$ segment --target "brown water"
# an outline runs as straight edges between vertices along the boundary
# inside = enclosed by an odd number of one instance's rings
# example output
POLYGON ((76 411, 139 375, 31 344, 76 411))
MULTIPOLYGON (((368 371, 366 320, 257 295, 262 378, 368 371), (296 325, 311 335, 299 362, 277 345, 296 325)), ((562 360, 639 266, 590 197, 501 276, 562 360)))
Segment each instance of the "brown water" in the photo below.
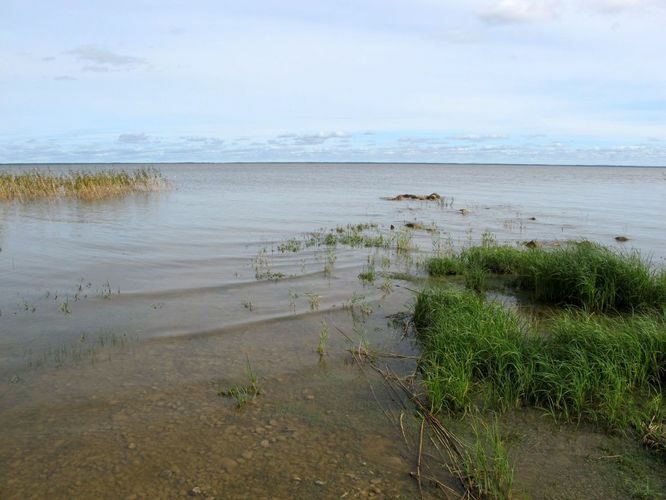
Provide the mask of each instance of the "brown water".
POLYGON ((66 201, 0 205, 0 480, 0 498, 173 498, 190 494, 220 498, 289 498, 378 496, 411 498, 418 494, 408 472, 415 470, 414 455, 405 447, 399 430, 381 409, 400 410, 374 372, 361 370, 351 362, 347 343, 336 326, 360 343, 362 335, 374 349, 409 354, 415 347, 387 322, 386 316, 407 309, 412 297, 400 281, 383 278, 365 287, 356 277, 369 258, 376 258, 377 271, 416 271, 419 258, 436 248, 478 241, 484 231, 492 231, 500 242, 587 238, 615 246, 614 235, 631 237, 623 248, 637 248, 664 266, 665 169, 410 165, 326 165, 165 165, 159 167, 173 184, 173 191, 94 203, 66 201), (436 232, 416 231, 409 235, 419 250, 399 255, 392 251, 314 246, 295 253, 278 251, 278 245, 292 237, 304 239, 306 232, 352 223, 374 223, 385 235, 413 220, 438 227, 436 232), (220 390, 248 382, 247 361, 259 378, 263 394, 239 410, 233 400, 218 396, 220 390), (446 197, 445 203, 391 202, 381 198, 405 192, 425 194, 435 191, 446 197), (370 316, 354 315, 342 307, 357 292, 374 311, 370 316), (327 321, 330 336, 323 361, 316 352, 323 320, 327 321), (257 271, 284 273, 279 282, 256 278, 257 271))

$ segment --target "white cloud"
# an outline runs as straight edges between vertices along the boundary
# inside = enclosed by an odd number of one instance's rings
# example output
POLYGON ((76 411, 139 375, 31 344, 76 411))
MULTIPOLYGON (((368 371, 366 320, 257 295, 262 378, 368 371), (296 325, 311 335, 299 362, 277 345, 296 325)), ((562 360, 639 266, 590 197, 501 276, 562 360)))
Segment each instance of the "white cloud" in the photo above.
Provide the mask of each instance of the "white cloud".
POLYGON ((555 1, 543 0, 501 0, 495 5, 480 12, 479 16, 488 23, 493 24, 504 24, 521 23, 543 21, 552 19, 556 17, 558 13, 558 5, 555 1))
POLYGON ((139 144, 148 142, 150 139, 148 135, 144 133, 127 133, 118 135, 118 142, 129 144, 139 144))
POLYGON ((107 71, 113 68, 129 68, 146 63, 145 59, 137 57, 119 54, 103 48, 92 45, 82 45, 66 53, 76 56, 77 60, 85 64, 83 68, 86 71, 107 71))
POLYGON ((647 2, 643 0, 592 0, 588 6, 595 10, 603 13, 614 14, 630 9, 647 6, 647 2))

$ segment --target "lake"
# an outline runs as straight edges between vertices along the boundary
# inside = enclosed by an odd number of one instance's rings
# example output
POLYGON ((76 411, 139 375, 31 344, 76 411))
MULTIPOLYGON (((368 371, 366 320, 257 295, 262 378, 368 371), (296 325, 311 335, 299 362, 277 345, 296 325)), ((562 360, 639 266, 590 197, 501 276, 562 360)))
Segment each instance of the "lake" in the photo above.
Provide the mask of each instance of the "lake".
MULTIPOLYGON (((586 239, 627 251, 638 250, 657 267, 666 266, 666 168, 405 164, 172 164, 154 165, 171 181, 171 191, 96 202, 64 200, 0 204, 0 460, 0 498, 57 497, 171 497, 190 494, 237 498, 332 496, 365 494, 415 496, 415 483, 403 473, 411 467, 409 455, 402 449, 399 429, 385 418, 385 410, 397 411, 389 390, 349 360, 349 342, 336 329, 388 352, 413 355, 418 349, 387 317, 407 310, 413 298, 408 285, 388 276, 372 284, 358 281, 361 270, 420 273, 419 263, 434 249, 459 248, 489 237, 514 246, 532 240, 551 242, 586 239), (323 234, 361 223, 369 233, 409 238, 408 253, 307 243, 312 233, 323 234), (255 402, 240 410, 218 392, 248 379, 250 371, 259 377, 263 390, 255 402), (444 197, 439 202, 386 200, 401 193, 428 194, 435 192, 444 197), (323 357, 317 354, 323 328, 329 329, 323 357), (420 223, 421 229, 406 231, 405 223, 420 223)), ((52 171, 106 169, 109 165, 4 166, 2 170, 48 169, 52 171)), ((143 165, 115 165, 111 167, 131 170, 143 165)))

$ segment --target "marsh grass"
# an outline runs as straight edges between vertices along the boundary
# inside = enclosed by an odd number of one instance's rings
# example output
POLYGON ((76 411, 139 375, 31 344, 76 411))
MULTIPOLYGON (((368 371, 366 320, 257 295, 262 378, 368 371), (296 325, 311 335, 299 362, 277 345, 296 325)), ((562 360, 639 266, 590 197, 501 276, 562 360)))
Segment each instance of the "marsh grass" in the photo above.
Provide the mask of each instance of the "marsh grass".
POLYGON ((432 258, 427 261, 427 269, 430 275, 438 277, 450 276, 463 274, 465 268, 462 261, 458 258, 451 256, 441 256, 443 257, 432 258))
POLYGON ((296 313, 296 301, 299 297, 298 293, 293 290, 289 290, 289 308, 292 313, 296 313))
POLYGON ((308 297, 309 307, 311 311, 318 311, 320 306, 320 297, 319 295, 312 292, 308 292, 304 294, 308 297))
POLYGON ((475 265, 465 268, 463 274, 466 287, 479 293, 485 292, 487 287, 487 282, 488 272, 481 266, 475 265))
POLYGON ((150 168, 143 168, 134 171, 116 170, 88 171, 71 171, 66 173, 58 174, 47 171, 33 170, 18 174, 0 173, 0 201, 14 201, 25 202, 38 199, 76 198, 88 201, 124 196, 138 192, 161 191, 169 188, 169 183, 166 179, 158 170, 150 168))
POLYGON ((472 292, 461 292, 441 288, 422 291, 417 297, 414 319, 424 350, 421 366, 425 385, 434 411, 463 412, 483 407, 504 410, 514 407, 531 406, 544 409, 559 421, 575 422, 585 419, 613 430, 640 429, 656 415, 659 424, 663 418, 662 386, 666 377, 666 324, 663 317, 655 314, 636 314, 623 317, 607 317, 576 310, 566 310, 556 315, 545 324, 546 333, 537 331, 536 326, 521 320, 515 313, 472 292))
POLYGON ((394 284, 390 277, 386 275, 384 275, 384 281, 381 283, 380 288, 381 292, 382 290, 382 298, 386 297, 392 293, 394 288, 394 284))
POLYGON ((368 257, 368 261, 367 264, 362 271, 358 276, 364 286, 372 284, 375 282, 377 275, 376 270, 375 259, 372 257, 368 257))
POLYGON ((353 292, 352 296, 348 300, 343 303, 343 309, 350 311, 353 320, 361 319, 368 316, 372 314, 373 310, 372 306, 367 302, 366 297, 355 292, 353 292))
POLYGON ((324 320, 322 320, 321 325, 319 336, 319 340, 318 345, 316 350, 320 357, 320 358, 326 355, 326 347, 328 343, 329 335, 329 330, 327 322, 324 320))
POLYGON ((662 309, 666 307, 666 272, 656 270, 637 253, 619 252, 594 243, 584 241, 567 244, 559 248, 548 249, 542 248, 526 249, 504 246, 495 246, 492 242, 482 246, 468 248, 453 256, 431 258, 426 266, 431 276, 465 275, 469 288, 479 289, 481 271, 488 273, 509 275, 513 276, 516 287, 529 293, 535 301, 552 305, 581 307, 589 311, 605 312, 662 309))
POLYGON ((456 476, 467 478, 468 492, 472 498, 484 498, 502 500, 512 498, 512 490, 514 475, 514 470, 509 461, 508 448, 500 433, 497 419, 487 423, 479 419, 474 421, 471 425, 474 441, 462 455, 458 463, 460 470, 452 471, 456 476))
POLYGON ((249 382, 247 385, 234 385, 227 389, 221 390, 218 393, 219 396, 234 398, 236 401, 236 406, 240 409, 248 403, 254 401, 261 393, 258 378, 253 371, 248 358, 246 358, 246 372, 249 382))
POLYGON ((257 256, 252 259, 251 264, 255 272, 255 279, 259 281, 265 280, 277 282, 285 278, 285 274, 281 272, 276 272, 272 270, 272 260, 270 259, 266 248, 261 248, 257 255, 257 256))
POLYGON ((36 369, 46 366, 61 368, 88 361, 93 365, 103 359, 101 355, 105 353, 110 361, 112 353, 127 351, 132 343, 137 341, 138 337, 129 335, 125 333, 101 333, 94 337, 82 334, 78 341, 72 343, 55 346, 51 345, 38 356, 34 355, 30 349, 24 352, 28 368, 36 369))

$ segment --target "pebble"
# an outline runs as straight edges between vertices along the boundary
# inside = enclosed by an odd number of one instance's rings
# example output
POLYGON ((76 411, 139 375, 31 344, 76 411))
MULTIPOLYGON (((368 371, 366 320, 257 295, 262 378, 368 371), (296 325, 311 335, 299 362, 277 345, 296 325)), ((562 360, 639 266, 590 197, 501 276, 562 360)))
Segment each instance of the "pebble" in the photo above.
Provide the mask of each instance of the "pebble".
POLYGON ((159 477, 163 479, 168 479, 172 477, 174 473, 171 470, 167 469, 166 469, 161 472, 160 471, 159 477))
POLYGON ((237 465, 238 465, 236 461, 230 458, 226 457, 222 457, 220 460, 220 465, 228 472, 229 472, 237 467, 237 465))
POLYGON ((134 443, 129 443, 128 448, 132 450, 134 450, 136 448, 136 444, 134 443))
POLYGON ((317 480, 316 479, 315 484, 319 486, 323 486, 327 483, 326 482, 321 480, 317 480))
POLYGON ((270 442, 266 439, 265 439, 261 441, 260 444, 262 447, 266 448, 270 446, 270 442))

